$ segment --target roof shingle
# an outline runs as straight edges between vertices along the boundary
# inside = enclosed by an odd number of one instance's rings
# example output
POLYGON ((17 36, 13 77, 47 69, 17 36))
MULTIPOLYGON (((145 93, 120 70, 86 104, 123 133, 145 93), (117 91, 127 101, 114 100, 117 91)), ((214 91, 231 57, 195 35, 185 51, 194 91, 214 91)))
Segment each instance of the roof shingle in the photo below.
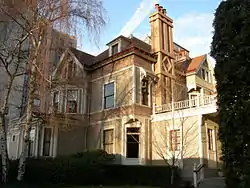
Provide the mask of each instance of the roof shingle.
POLYGON ((188 73, 197 71, 197 70, 200 66, 206 56, 206 54, 199 56, 191 59, 191 60, 187 68, 186 72, 188 73))

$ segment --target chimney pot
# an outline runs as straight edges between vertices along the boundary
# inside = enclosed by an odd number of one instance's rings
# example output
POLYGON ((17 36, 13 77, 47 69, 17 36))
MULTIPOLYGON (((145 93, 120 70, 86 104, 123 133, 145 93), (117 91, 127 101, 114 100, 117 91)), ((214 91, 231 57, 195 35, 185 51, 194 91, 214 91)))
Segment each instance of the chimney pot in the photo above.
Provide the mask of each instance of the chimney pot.
POLYGON ((159 12, 162 12, 163 7, 161 6, 159 6, 159 12))
POLYGON ((166 9, 163 9, 162 12, 165 16, 166 14, 166 9))
POLYGON ((155 9, 158 13, 159 8, 159 4, 155 4, 155 9))

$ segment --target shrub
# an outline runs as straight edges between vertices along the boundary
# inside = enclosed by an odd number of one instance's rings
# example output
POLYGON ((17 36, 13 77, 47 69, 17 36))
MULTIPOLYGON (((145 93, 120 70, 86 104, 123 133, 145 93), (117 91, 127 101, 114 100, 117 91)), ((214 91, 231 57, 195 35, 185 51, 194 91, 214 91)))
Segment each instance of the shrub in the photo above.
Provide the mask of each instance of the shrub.
MULTIPOLYGON (((171 167, 167 166, 144 166, 140 165, 128 166, 111 164, 115 157, 101 150, 97 150, 93 151, 88 151, 70 156, 60 157, 54 159, 50 158, 30 159, 27 162, 27 167, 24 179, 27 183, 49 184, 86 185, 137 185, 170 187, 171 177, 171 167)), ((15 174, 14 178, 16 178, 17 166, 17 161, 12 161, 11 168, 15 169, 11 174, 15 174)), ((174 168, 176 180, 179 178, 179 172, 177 168, 174 168)))

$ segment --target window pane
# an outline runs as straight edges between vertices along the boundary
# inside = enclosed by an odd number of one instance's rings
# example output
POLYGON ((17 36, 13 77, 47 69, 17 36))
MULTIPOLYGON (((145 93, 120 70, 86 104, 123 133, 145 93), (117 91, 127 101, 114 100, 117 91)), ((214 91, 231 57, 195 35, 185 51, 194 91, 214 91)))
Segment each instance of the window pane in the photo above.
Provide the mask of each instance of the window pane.
POLYGON ((108 108, 114 107, 114 96, 108 96, 110 97, 105 97, 105 102, 104 100, 105 104, 105 109, 108 108))
POLYGON ((105 130, 104 133, 104 142, 105 144, 112 143, 113 143, 113 130, 105 130))
POLYGON ((127 134, 126 139, 127 137, 126 146, 127 150, 126 155, 127 158, 137 158, 139 157, 139 153, 140 137, 140 128, 132 127, 134 128, 127 128, 127 134))
POLYGON ((53 99, 54 103, 57 102, 59 102, 59 92, 57 91, 55 92, 54 93, 53 99))
POLYGON ((116 44, 112 46, 112 55, 116 54, 117 52, 118 54, 118 44, 116 44))
POLYGON ((141 128, 127 128, 127 133, 139 133, 140 129, 141 128))
POLYGON ((114 95, 114 83, 108 83, 110 84, 105 84, 104 89, 104 96, 106 97, 107 96, 114 95))
POLYGON ((68 101, 67 104, 67 112, 70 113, 76 113, 77 111, 77 102, 75 101, 68 101))
POLYGON ((77 90, 68 90, 67 92, 67 96, 68 100, 77 100, 77 90))
POLYGON ((127 142, 130 143, 139 143, 139 135, 127 135, 127 142))
POLYGON ((136 142, 132 143, 133 142, 127 142, 127 158, 138 158, 139 156, 139 145, 138 141, 136 144, 136 142))
POLYGON ((48 156, 50 155, 50 151, 51 135, 51 128, 44 128, 44 134, 43 149, 43 156, 48 156))

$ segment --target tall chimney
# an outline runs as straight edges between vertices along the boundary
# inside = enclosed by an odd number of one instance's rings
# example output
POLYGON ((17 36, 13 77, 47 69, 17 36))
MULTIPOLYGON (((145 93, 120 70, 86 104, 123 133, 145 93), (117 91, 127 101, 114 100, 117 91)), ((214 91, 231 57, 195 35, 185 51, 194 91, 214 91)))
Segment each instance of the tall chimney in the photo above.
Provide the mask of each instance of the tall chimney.
POLYGON ((172 59, 174 59, 173 52, 173 35, 172 31, 173 25, 173 20, 166 15, 166 9, 161 6, 159 6, 157 11, 150 15, 151 33, 151 52, 158 57, 154 67, 154 72, 159 79, 155 87, 155 91, 156 95, 153 99, 154 103, 158 105, 166 104, 171 102, 172 93, 166 91, 166 88, 172 89, 170 84, 174 83, 173 80, 174 79, 173 72, 174 69, 167 70, 162 67, 167 64, 171 64, 171 67, 174 67, 172 59))

